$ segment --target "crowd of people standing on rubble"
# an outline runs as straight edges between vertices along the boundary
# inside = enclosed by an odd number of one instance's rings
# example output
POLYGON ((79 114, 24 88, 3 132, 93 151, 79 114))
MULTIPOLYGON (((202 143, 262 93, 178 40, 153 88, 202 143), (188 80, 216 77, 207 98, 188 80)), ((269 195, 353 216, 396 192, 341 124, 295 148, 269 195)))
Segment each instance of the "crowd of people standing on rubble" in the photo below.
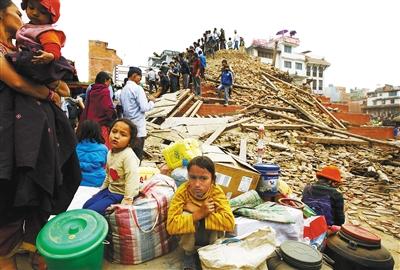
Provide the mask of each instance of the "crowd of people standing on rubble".
MULTIPOLYGON (((237 31, 234 30, 233 40, 230 36, 227 40, 223 27, 220 30, 215 27, 213 31, 209 30, 205 31, 202 37, 193 43, 184 51, 173 57, 172 61, 168 63, 166 61, 162 62, 158 71, 152 67, 149 68, 145 77, 149 92, 154 93, 158 96, 168 93, 173 93, 181 89, 191 89, 197 98, 201 96, 201 81, 206 78, 207 62, 207 57, 214 57, 214 53, 219 50, 227 49, 238 50, 244 50, 244 39, 238 35, 237 31), (162 90, 158 91, 159 87, 162 90)), ((222 63, 220 78, 221 82, 220 86, 215 90, 222 91, 224 98, 224 105, 228 105, 229 100, 232 90, 232 86, 234 82, 234 71, 225 59, 222 63)), ((220 91, 217 95, 221 96, 220 91)))

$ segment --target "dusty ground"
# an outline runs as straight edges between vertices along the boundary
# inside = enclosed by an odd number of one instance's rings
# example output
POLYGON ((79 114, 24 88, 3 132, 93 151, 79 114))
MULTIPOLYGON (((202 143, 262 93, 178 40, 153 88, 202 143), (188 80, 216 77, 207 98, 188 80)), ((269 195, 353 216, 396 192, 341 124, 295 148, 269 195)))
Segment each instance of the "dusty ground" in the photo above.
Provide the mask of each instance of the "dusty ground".
MULTIPOLYGON (((178 247, 176 250, 168 254, 150 261, 137 265, 126 265, 112 264, 105 260, 104 265, 104 270, 142 270, 160 270, 164 269, 173 270, 181 269, 181 259, 184 253, 178 247)), ((371 229, 371 231, 377 234, 382 238, 382 242, 386 249, 390 251, 395 261, 395 269, 400 270, 400 241, 392 236, 387 235, 377 230, 371 229)), ((29 265, 27 256, 20 255, 17 260, 18 264, 18 270, 30 270, 32 269, 29 265)))

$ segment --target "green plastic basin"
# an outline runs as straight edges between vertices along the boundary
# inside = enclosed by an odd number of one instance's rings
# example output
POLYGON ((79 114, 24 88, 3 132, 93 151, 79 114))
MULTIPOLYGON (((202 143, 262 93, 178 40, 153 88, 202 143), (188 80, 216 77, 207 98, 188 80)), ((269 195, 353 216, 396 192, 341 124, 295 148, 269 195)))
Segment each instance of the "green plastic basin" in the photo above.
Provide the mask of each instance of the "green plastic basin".
POLYGON ((49 221, 42 229, 37 236, 36 243, 37 249, 44 258, 48 266, 48 270, 73 270, 77 269, 84 270, 91 270, 102 269, 104 249, 103 243, 108 231, 108 226, 107 222, 103 216, 94 211, 85 209, 76 209, 58 215, 49 221))

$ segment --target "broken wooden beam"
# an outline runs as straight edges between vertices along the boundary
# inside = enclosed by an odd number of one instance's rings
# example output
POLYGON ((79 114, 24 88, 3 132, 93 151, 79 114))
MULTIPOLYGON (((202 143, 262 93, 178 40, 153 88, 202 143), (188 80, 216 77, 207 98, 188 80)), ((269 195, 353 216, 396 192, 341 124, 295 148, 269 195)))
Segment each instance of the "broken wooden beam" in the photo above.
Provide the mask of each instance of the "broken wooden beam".
POLYGON ((291 149, 286 145, 278 143, 272 142, 267 142, 266 145, 270 146, 270 147, 285 151, 291 151, 291 149))
POLYGON ((202 102, 199 100, 197 100, 183 115, 183 117, 185 117, 189 116, 192 112, 198 105, 198 103, 202 102))
POLYGON ((318 124, 304 120, 285 115, 284 114, 278 113, 264 109, 263 111, 269 115, 286 119, 293 121, 298 122, 319 128, 322 130, 327 130, 329 131, 347 135, 347 136, 361 139, 372 143, 377 144, 388 146, 400 149, 400 145, 396 145, 396 144, 374 139, 359 135, 329 127, 318 124))
POLYGON ((168 116, 168 117, 172 117, 174 116, 184 108, 195 96, 194 94, 190 94, 188 98, 182 102, 180 106, 174 109, 168 116))
POLYGON ((311 93, 308 92, 292 84, 282 80, 274 76, 267 73, 268 72, 263 72, 262 74, 269 78, 273 80, 275 80, 286 85, 287 86, 293 88, 302 93, 308 96, 311 96, 311 93))
POLYGON ((225 124, 212 133, 210 137, 203 143, 207 144, 211 144, 227 129, 233 128, 243 123, 251 120, 251 118, 243 118, 236 121, 230 122, 232 123, 225 124))
POLYGON ((283 111, 295 113, 297 112, 297 109, 288 107, 284 107, 272 106, 259 104, 255 104, 251 106, 253 106, 257 108, 272 110, 277 111, 283 111))
POLYGON ((262 78, 273 88, 274 91, 275 89, 275 92, 279 92, 279 90, 275 85, 275 84, 270 81, 264 74, 261 74, 262 78))
POLYGON ((242 161, 247 162, 247 139, 245 138, 241 138, 240 142, 240 146, 239 157, 242 161))
MULTIPOLYGON (((271 130, 299 130, 305 127, 309 127, 309 125, 290 124, 262 124, 264 125, 264 129, 271 130)), ((248 128, 252 129, 257 130, 260 124, 256 123, 252 123, 248 124, 244 123, 245 124, 241 124, 242 128, 248 128)))
POLYGON ((314 102, 320 110, 326 113, 331 118, 334 123, 335 124, 339 126, 339 128, 346 129, 346 128, 341 121, 340 121, 324 106, 314 97, 312 97, 312 98, 314 102))
POLYGON ((187 90, 182 90, 182 91, 179 95, 177 99, 179 100, 177 101, 179 101, 186 97, 191 91, 190 89, 185 89, 187 90))
POLYGON ((298 105, 294 102, 289 101, 282 97, 277 97, 286 103, 297 109, 300 112, 307 118, 313 122, 320 125, 326 126, 325 124, 321 122, 312 115, 309 113, 304 109, 300 106, 298 105))
POLYGON ((340 138, 332 137, 327 137, 307 136, 299 136, 298 138, 306 141, 316 143, 328 145, 367 145, 370 143, 369 142, 361 140, 349 139, 340 138))
POLYGON ((213 143, 220 135, 224 131, 227 126, 228 125, 223 125, 220 127, 212 133, 210 137, 203 143, 205 144, 209 144, 209 145, 213 143))
POLYGON ((194 117, 198 114, 197 113, 202 105, 203 103, 204 102, 200 100, 198 104, 194 109, 189 116, 190 117, 194 117))

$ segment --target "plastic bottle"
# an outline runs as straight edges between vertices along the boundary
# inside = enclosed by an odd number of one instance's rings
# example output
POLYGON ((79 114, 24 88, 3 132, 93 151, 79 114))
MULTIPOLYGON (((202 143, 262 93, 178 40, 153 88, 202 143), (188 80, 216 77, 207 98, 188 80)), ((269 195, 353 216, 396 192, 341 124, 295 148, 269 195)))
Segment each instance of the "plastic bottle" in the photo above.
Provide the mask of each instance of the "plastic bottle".
POLYGON ((265 143, 265 132, 264 125, 260 124, 258 128, 258 139, 256 147, 257 157, 257 162, 255 163, 262 163, 262 161, 265 151, 266 148, 265 143))
POLYGON ((187 167, 189 163, 190 162, 186 159, 183 159, 182 162, 182 166, 175 169, 171 172, 171 177, 174 179, 177 186, 178 187, 188 179, 188 172, 187 167))

